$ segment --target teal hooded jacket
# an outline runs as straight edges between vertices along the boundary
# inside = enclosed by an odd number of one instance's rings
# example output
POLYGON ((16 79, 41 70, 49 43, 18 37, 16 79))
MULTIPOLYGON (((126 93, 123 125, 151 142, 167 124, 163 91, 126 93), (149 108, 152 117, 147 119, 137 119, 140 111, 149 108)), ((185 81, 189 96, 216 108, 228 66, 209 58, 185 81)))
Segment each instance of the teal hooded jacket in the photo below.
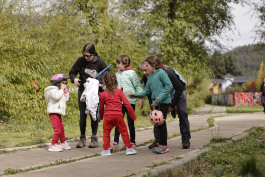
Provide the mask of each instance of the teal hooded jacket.
POLYGON ((140 92, 134 94, 135 97, 143 97, 149 95, 151 95, 152 103, 154 106, 158 106, 158 104, 159 103, 155 102, 155 99, 159 100, 160 104, 170 104, 171 102, 170 91, 171 91, 173 87, 171 82, 166 72, 162 69, 158 69, 148 77, 145 89, 144 91, 140 92))

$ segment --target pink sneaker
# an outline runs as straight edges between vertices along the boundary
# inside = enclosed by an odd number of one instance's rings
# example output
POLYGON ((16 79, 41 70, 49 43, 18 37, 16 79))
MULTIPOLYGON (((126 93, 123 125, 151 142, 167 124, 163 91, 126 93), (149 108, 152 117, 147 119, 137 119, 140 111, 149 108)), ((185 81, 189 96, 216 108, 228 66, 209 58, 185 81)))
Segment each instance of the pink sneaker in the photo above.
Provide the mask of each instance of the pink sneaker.
POLYGON ((112 150, 113 149, 114 150, 118 148, 118 143, 117 142, 113 142, 112 150))
POLYGON ((132 148, 136 149, 136 144, 131 142, 132 148))
POLYGON ((169 152, 169 150, 168 146, 159 145, 158 143, 158 147, 154 149, 151 150, 155 153, 162 154, 168 152, 169 152))
POLYGON ((65 140, 65 142, 60 144, 60 146, 59 144, 60 148, 67 150, 70 150, 71 148, 67 142, 65 140))
POLYGON ((52 145, 51 144, 49 148, 48 151, 53 152, 61 152, 63 149, 59 146, 56 144, 52 145))

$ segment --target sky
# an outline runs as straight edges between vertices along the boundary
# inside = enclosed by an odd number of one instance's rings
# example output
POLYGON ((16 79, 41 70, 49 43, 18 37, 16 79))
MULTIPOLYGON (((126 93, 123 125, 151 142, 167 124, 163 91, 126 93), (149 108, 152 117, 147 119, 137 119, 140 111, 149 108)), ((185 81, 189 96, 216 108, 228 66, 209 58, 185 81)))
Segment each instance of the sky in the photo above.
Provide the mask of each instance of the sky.
POLYGON ((254 30, 256 25, 258 21, 257 18, 248 6, 246 6, 231 4, 232 8, 232 13, 234 17, 234 21, 235 25, 232 26, 232 30, 228 30, 224 31, 220 37, 217 37, 218 40, 219 38, 221 42, 230 49, 240 46, 251 44, 255 43, 255 38, 256 36, 254 30))

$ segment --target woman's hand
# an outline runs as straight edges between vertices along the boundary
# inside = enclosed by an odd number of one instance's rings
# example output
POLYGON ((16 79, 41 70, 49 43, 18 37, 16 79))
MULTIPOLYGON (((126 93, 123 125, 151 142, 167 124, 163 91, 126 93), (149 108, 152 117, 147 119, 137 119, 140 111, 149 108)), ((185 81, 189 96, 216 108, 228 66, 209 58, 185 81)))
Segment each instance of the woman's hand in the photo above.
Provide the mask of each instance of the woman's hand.
POLYGON ((81 80, 77 78, 74 79, 74 83, 76 86, 80 86, 80 83, 79 83, 81 80))
POLYGON ((154 101, 157 103, 161 102, 157 99, 154 101))
POLYGON ((143 98, 140 98, 139 101, 139 105, 140 109, 142 109, 144 105, 143 104, 143 98))

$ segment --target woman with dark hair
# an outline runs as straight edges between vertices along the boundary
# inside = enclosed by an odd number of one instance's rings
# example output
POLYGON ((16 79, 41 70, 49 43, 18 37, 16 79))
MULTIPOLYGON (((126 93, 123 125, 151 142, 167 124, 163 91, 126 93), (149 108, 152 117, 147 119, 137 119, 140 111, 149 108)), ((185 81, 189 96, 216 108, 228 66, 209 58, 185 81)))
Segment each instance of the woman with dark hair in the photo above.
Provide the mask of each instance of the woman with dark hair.
MULTIPOLYGON (((82 148, 86 146, 86 137, 85 133, 86 129, 86 122, 87 116, 85 112, 86 108, 86 103, 80 101, 80 98, 84 90, 84 85, 83 85, 86 81, 87 78, 91 76, 85 72, 85 69, 89 69, 94 70, 98 73, 105 69, 107 66, 105 62, 99 57, 97 52, 96 51, 94 44, 90 43, 88 43, 83 47, 83 51, 82 52, 83 56, 78 58, 74 65, 72 67, 69 73, 70 78, 72 83, 79 87, 78 92, 78 99, 80 114, 80 122, 79 122, 81 137, 80 135, 80 140, 77 144, 76 147, 78 148, 82 148), (79 74, 79 78, 77 78, 78 73, 79 74)), ((94 148, 98 147, 98 136, 97 138, 98 123, 99 119, 95 120, 94 122, 90 115, 91 120, 91 124, 92 132, 91 141, 88 147, 90 148, 94 148)), ((101 86, 98 91, 102 92, 101 86)))

